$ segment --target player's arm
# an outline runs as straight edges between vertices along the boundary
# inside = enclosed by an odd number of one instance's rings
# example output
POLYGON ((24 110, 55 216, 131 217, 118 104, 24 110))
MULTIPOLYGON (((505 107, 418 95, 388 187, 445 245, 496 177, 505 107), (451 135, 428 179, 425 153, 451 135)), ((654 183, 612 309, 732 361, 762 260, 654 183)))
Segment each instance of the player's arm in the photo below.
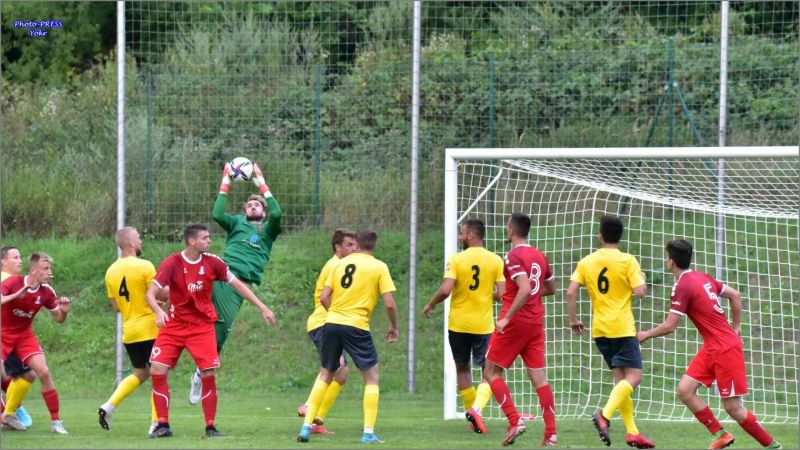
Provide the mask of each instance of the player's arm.
POLYGON ((731 327, 737 335, 741 336, 741 321, 742 307, 741 294, 735 289, 728 285, 724 285, 719 295, 728 299, 731 307, 731 327))
POLYGON ((330 309, 332 298, 332 288, 326 285, 323 289, 320 295, 320 304, 324 307, 326 311, 330 309))
POLYGON ((63 323, 66 319, 69 312, 71 308, 71 303, 68 297, 62 297, 57 300, 59 306, 55 309, 51 310, 54 320, 58 323, 63 323))
POLYGON ((277 323, 276 319, 273 313, 252 291, 249 287, 233 275, 231 273, 229 284, 244 298, 260 310, 262 316, 266 322, 272 325, 276 325, 277 323))
POLYGON ((671 333, 680 325, 681 315, 673 311, 671 311, 664 322, 656 328, 645 331, 641 331, 637 333, 637 338, 640 343, 644 343, 647 339, 663 336, 671 333))
POLYGON ((399 332, 397 324, 397 308, 393 296, 393 292, 387 292, 382 294, 385 309, 391 325, 385 334, 386 341, 389 343, 397 342, 399 338, 399 332))
POLYGON ((577 315, 577 298, 579 290, 581 286, 578 282, 571 280, 569 285, 565 294, 566 306, 568 317, 570 322, 570 326, 574 333, 578 335, 582 335, 584 330, 584 325, 577 315))
POLYGON ((161 288, 157 281, 152 282, 146 292, 145 298, 148 305, 156 314, 156 325, 160 328, 164 326, 169 319, 166 313, 161 307, 157 301, 156 296, 161 288))
POLYGON ((22 285, 24 286, 16 292, 8 294, 4 292, 0 295, 0 304, 4 304, 12 301, 18 298, 23 295, 27 289, 27 286, 22 285))
POLYGON ((234 221, 233 217, 225 212, 227 199, 231 184, 231 179, 229 173, 229 164, 226 162, 223 169, 219 192, 212 210, 212 219, 216 222, 228 233, 233 227, 234 221))
POLYGON ((523 272, 514 277, 513 280, 517 285, 518 291, 513 301, 511 306, 506 313, 505 316, 497 321, 496 328, 502 335, 504 329, 513 317, 524 305, 530 297, 531 289, 530 282, 523 272))
POLYGON ((252 179, 261 194, 266 199, 269 215, 269 219, 265 231, 267 236, 274 240, 281 233, 281 220, 282 212, 278 203, 271 193, 269 187, 266 183, 263 173, 258 165, 254 164, 253 170, 255 175, 252 179))
POLYGON ((120 312, 115 298, 110 297, 106 299, 109 301, 109 305, 114 312, 120 312))
POLYGON ((545 280, 541 293, 542 297, 551 296, 555 294, 557 289, 555 277, 550 278, 552 279, 545 280))
POLYGON ((505 281, 497 281, 495 284, 495 289, 493 293, 493 299, 496 301, 500 301, 502 300, 502 296, 505 291, 505 281))
POLYGON ((642 284, 633 288, 632 292, 633 296, 640 299, 644 297, 646 293, 647 286, 646 285, 646 276, 644 272, 640 272, 643 282, 642 284))
POLYGON ((431 299, 424 307, 422 313, 425 317, 429 318, 432 310, 435 309, 435 306, 445 300, 450 294, 455 284, 456 279, 449 278, 445 278, 440 285, 438 289, 431 299))

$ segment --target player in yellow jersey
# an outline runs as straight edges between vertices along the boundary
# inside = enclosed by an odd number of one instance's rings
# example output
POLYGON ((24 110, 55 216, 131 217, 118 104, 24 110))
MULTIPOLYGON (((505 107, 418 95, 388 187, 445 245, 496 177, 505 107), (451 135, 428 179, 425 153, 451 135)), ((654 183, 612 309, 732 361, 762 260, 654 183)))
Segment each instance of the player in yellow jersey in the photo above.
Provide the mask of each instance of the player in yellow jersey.
POLYGON ((443 281, 431 300, 425 305, 422 312, 425 317, 429 317, 432 310, 450 295, 450 309, 448 319, 448 338, 456 368, 457 383, 472 430, 481 434, 487 431, 481 417, 482 410, 488 402, 492 394, 489 384, 484 379, 476 389, 473 384, 470 362, 470 355, 474 365, 484 369, 488 342, 494 330, 493 300, 499 300, 505 289, 505 281, 502 258, 484 248, 485 226, 483 222, 477 219, 469 219, 462 224, 458 239, 464 251, 451 255, 447 263, 443 281))
POLYGON ((386 264, 372 256, 377 240, 377 234, 370 230, 361 230, 356 234, 357 250, 339 261, 329 275, 320 296, 320 302, 328 311, 323 331, 323 340, 320 352, 321 366, 320 373, 309 396, 308 409, 297 439, 301 442, 309 442, 311 426, 326 392, 340 363, 342 352, 346 351, 360 370, 364 380, 364 428, 360 443, 382 443, 374 432, 379 400, 379 386, 378 357, 369 327, 370 319, 378 297, 382 297, 391 324, 385 335, 387 342, 393 343, 398 341, 397 314, 393 293, 396 289, 386 264))
POLYGON ((634 420, 634 406, 631 395, 642 379, 642 360, 631 303, 633 297, 642 298, 646 291, 645 278, 635 257, 618 249, 624 228, 622 221, 618 217, 607 215, 601 218, 598 238, 601 248, 581 260, 572 276, 566 295, 567 310, 572 330, 579 335, 583 334, 584 326, 577 316, 576 307, 577 294, 581 286, 586 286, 590 299, 593 312, 592 325, 592 336, 606 363, 611 370, 615 385, 603 410, 593 414, 592 419, 601 439, 606 446, 610 446, 611 442, 609 432, 610 420, 618 409, 627 431, 626 442, 629 446, 640 448, 654 448, 654 444, 639 432, 634 420))
MULTIPOLYGON (((320 302, 320 296, 330 273, 340 260, 353 252, 356 247, 355 232, 345 228, 340 228, 335 230, 331 240, 331 244, 334 254, 326 263, 320 272, 316 282, 314 294, 314 310, 307 320, 307 334, 319 352, 322 345, 323 329, 327 315, 327 311, 320 302)), ((346 381, 348 370, 343 356, 339 367, 334 374, 334 378, 325 393, 311 429, 311 434, 333 434, 324 427, 324 420, 346 381)), ((307 410, 308 401, 298 408, 298 416, 305 417, 307 410)))
MULTIPOLYGON (((104 429, 109 430, 115 408, 141 384, 150 377, 149 358, 158 330, 154 311, 147 305, 145 295, 156 273, 154 266, 151 262, 140 258, 142 241, 136 227, 124 227, 116 232, 116 243, 120 250, 120 257, 107 270, 105 278, 108 299, 112 309, 121 313, 123 321, 123 342, 133 367, 133 373, 121 381, 109 399, 98 408, 99 424, 104 429)), ((151 397, 151 431, 158 423, 151 397)))

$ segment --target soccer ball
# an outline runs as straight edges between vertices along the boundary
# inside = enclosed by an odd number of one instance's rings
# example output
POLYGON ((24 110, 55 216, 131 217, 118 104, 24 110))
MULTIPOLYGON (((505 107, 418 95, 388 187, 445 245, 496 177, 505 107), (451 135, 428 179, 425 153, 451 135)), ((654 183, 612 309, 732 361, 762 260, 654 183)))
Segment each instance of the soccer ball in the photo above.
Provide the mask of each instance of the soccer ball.
POLYGON ((253 172, 253 164, 247 157, 236 157, 229 163, 230 167, 230 176, 233 181, 246 181, 250 180, 253 172))

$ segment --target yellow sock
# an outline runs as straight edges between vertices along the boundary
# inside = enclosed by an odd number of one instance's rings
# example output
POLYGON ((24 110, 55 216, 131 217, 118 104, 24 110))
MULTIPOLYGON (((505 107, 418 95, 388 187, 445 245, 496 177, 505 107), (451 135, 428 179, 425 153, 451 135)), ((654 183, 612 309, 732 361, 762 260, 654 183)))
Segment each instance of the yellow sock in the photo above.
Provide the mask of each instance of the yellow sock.
POLYGON ((304 423, 309 425, 313 423, 324 397, 325 393, 329 387, 329 383, 327 383, 318 377, 313 386, 307 402, 307 412, 304 421, 304 423))
POLYGON ((465 409, 469 409, 473 407, 476 397, 476 390, 474 386, 470 386, 469 388, 465 389, 459 391, 459 393, 462 398, 465 409))
POLYGON ((6 396, 6 406, 5 413, 8 415, 15 415, 17 409, 25 397, 32 386, 28 381, 21 377, 20 377, 13 380, 8 386, 6 396))
POLYGON ((474 402, 473 407, 480 412, 485 408, 489 401, 492 395, 491 386, 486 382, 481 382, 478 386, 477 390, 477 394, 474 402))
POLYGON ((322 402, 316 415, 324 420, 327 414, 332 407, 342 389, 342 385, 337 381, 333 380, 328 387, 322 400, 322 402))
POLYGON ((379 399, 379 385, 366 384, 364 388, 363 406, 364 412, 364 429, 374 429, 377 418, 379 399))
POLYGON ((620 404, 619 409, 624 425, 628 433, 635 435, 639 435, 639 430, 635 423, 634 416, 634 404, 632 398, 629 396, 620 404))
POLYGON ((602 412, 603 416, 607 419, 611 419, 624 400, 631 397, 630 396, 634 389, 632 385, 625 380, 622 380, 614 387, 602 412))
POLYGON ((155 406, 153 395, 149 395, 151 407, 151 422, 158 422, 158 417, 155 406))
POLYGON ((109 398, 109 402, 116 407, 140 385, 141 381, 136 376, 132 374, 123 379, 109 398))

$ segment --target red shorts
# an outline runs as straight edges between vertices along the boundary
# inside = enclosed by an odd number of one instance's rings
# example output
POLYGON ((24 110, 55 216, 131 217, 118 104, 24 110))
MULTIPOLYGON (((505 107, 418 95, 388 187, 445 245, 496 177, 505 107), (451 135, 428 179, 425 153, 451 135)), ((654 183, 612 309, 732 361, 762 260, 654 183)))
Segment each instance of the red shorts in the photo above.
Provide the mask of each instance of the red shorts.
POLYGON ((516 322, 506 328, 502 335, 496 329, 489 340, 486 359, 507 370, 513 363, 517 356, 521 356, 526 367, 533 369, 545 368, 545 334, 543 324, 534 325, 522 322, 516 322))
POLYGON ((2 334, 2 359, 5 361, 9 354, 13 352, 22 360, 23 364, 27 365, 28 360, 35 355, 44 353, 42 348, 32 329, 30 328, 21 332, 14 332, 4 331, 2 334))
POLYGON ((715 380, 721 398, 741 396, 748 392, 748 388, 743 351, 741 346, 735 346, 721 353, 710 354, 705 351, 705 347, 702 347, 690 363, 684 375, 695 380, 709 388, 715 380))
POLYGON ((171 368, 175 367, 184 348, 188 351, 193 358, 197 367, 202 370, 220 367, 214 324, 192 324, 172 319, 160 331, 153 346, 149 361, 164 364, 171 368))

